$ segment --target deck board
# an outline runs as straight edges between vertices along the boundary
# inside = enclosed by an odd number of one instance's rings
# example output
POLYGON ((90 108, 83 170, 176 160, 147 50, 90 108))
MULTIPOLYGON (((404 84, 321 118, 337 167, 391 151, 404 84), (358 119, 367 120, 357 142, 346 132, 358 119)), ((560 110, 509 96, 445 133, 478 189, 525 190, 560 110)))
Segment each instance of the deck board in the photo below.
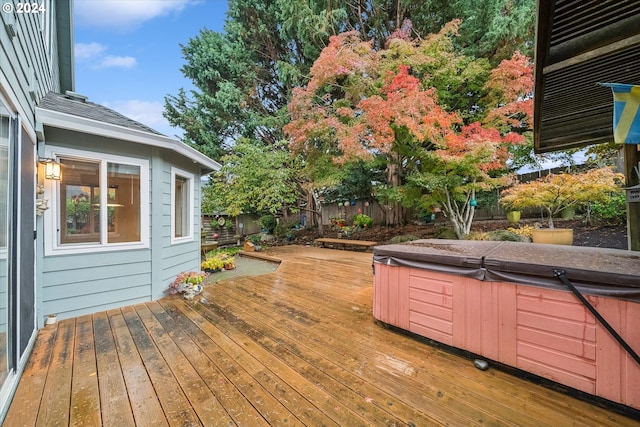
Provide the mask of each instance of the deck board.
POLYGON ((100 405, 95 348, 94 344, 93 325, 91 316, 82 316, 76 320, 76 336, 73 359, 72 386, 71 385, 70 425, 91 427, 101 424, 100 413, 100 405))
POLYGON ((50 367, 43 392, 36 426, 50 427, 63 426, 68 425, 70 409, 69 405, 71 392, 75 331, 75 319, 68 319, 60 322, 53 349, 50 367))
POLYGON ((469 360, 382 327, 373 320, 371 254, 309 247, 283 247, 267 250, 266 255, 284 260, 276 272, 254 277, 239 277, 215 282, 215 275, 200 297, 188 302, 176 295, 156 301, 62 321, 41 330, 4 423, 8 426, 62 425, 149 426, 155 425, 276 426, 428 426, 433 425, 506 426, 639 426, 638 421, 496 370, 478 371, 469 360))
POLYGON ((133 412, 131 408, 115 342, 108 316, 106 312, 101 312, 93 315, 93 325, 97 368, 99 387, 99 395, 104 396, 100 401, 102 425, 127 427, 135 426, 133 412))

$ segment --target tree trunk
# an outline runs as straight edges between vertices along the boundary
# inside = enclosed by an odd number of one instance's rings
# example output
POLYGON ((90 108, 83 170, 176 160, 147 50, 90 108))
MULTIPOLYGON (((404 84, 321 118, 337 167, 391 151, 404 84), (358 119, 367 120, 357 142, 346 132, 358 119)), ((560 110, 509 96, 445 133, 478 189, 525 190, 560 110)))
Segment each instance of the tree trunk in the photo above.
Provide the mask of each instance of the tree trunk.
MULTIPOLYGON (((392 188, 398 188, 401 184, 401 163, 400 154, 392 152, 387 155, 387 163, 386 174, 387 184, 392 188)), ((400 201, 393 200, 388 202, 385 207, 387 208, 386 217, 386 225, 391 226, 396 226, 404 224, 404 209, 400 201)))
POLYGON ((317 226, 318 234, 320 237, 324 237, 324 233, 322 217, 322 203, 319 198, 318 194, 314 191, 310 191, 309 193, 311 196, 311 201, 313 202, 312 206, 314 206, 313 212, 314 214, 313 216, 317 226))
POLYGON ((551 210, 552 209, 547 208, 546 207, 549 218, 548 219, 548 224, 550 229, 554 229, 553 214, 551 210))
POLYGON ((308 209, 309 213, 307 220, 307 225, 310 227, 315 227, 318 222, 316 215, 317 215, 315 207, 315 202, 312 191, 305 191, 307 204, 308 209))
POLYGON ((464 203, 460 206, 452 199, 448 189, 446 189, 446 201, 442 207, 445 213, 452 225, 457 238, 461 240, 466 238, 469 235, 475 211, 475 207, 471 205, 470 201, 475 199, 475 190, 473 190, 468 194, 464 203))

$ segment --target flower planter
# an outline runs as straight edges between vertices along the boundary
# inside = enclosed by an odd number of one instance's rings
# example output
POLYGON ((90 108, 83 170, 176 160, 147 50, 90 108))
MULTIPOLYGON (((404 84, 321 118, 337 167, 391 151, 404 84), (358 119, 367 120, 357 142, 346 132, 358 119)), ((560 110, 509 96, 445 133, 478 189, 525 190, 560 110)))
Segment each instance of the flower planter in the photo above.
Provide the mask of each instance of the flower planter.
POLYGON ((532 230, 532 239, 533 243, 551 244, 562 245, 572 245, 573 241, 573 229, 553 228, 555 229, 536 229, 532 230))
POLYGON ((506 217, 508 222, 514 224, 519 222, 521 216, 521 212, 519 211, 510 211, 506 213, 506 217))

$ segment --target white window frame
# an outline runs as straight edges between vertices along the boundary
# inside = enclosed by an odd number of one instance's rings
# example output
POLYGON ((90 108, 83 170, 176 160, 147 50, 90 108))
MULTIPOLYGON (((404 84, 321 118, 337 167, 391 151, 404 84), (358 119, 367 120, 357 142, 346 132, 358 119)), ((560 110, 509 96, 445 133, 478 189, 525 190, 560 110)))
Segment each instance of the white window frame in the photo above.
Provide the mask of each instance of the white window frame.
POLYGON ((186 171, 173 167, 171 169, 171 245, 194 241, 194 234, 195 198, 195 175, 186 171), (187 179, 188 185, 188 199, 189 203, 188 216, 188 223, 187 225, 189 232, 188 236, 175 237, 176 230, 175 223, 176 196, 175 192, 176 176, 187 179))
MULTIPOLYGON (((45 158, 57 159, 61 157, 83 161, 94 161, 100 163, 100 185, 106 192, 107 170, 107 163, 115 163, 140 166, 140 242, 129 242, 109 243, 105 232, 100 242, 69 244, 60 244, 58 239, 60 215, 59 209, 60 197, 60 188, 59 181, 45 179, 45 196, 49 201, 49 209, 44 212, 44 224, 45 256, 63 255, 141 249, 146 249, 150 247, 149 231, 150 227, 149 172, 149 160, 143 159, 113 155, 89 151, 57 147, 47 147, 45 158)), ((106 200, 106 195, 101 199, 106 200)), ((107 218, 104 214, 101 218, 107 218)))

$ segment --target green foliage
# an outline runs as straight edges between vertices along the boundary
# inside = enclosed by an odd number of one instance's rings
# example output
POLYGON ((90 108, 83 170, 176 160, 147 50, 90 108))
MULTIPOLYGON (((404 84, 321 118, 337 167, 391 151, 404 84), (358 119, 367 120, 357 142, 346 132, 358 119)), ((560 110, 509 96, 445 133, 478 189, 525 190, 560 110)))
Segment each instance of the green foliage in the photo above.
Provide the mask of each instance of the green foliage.
POLYGON ((595 168, 608 167, 616 167, 620 162, 620 150, 623 144, 616 143, 612 141, 611 143, 600 144, 587 147, 585 151, 586 161, 585 163, 595 168))
POLYGON ((440 205, 462 239, 468 232, 474 214, 468 203, 475 198, 475 191, 492 189, 507 183, 499 176, 506 171, 507 146, 525 141, 521 133, 528 131, 532 104, 530 96, 532 81, 532 67, 528 59, 519 54, 490 71, 487 61, 470 58, 455 50, 453 40, 460 22, 452 21, 444 26, 440 32, 421 40, 413 40, 407 35, 390 40, 387 48, 376 51, 355 32, 343 33, 333 38, 311 68, 311 80, 305 88, 296 88, 289 106, 292 121, 283 128, 291 140, 291 148, 306 157, 313 156, 319 147, 330 147, 336 162, 346 164, 363 159, 384 159, 386 176, 373 186, 376 198, 386 207, 388 225, 402 222, 401 206, 440 205))
POLYGON ((358 214, 353 217, 353 224, 355 227, 362 228, 372 227, 374 223, 372 218, 364 214, 358 214))
POLYGON ((201 264, 201 269, 205 271, 218 271, 224 269, 230 269, 235 268, 235 261, 234 257, 225 252, 218 252, 211 256, 207 257, 201 264))
POLYGON ((234 153, 223 157, 223 166, 221 170, 213 175, 211 181, 203 190, 204 194, 202 208, 203 212, 219 212, 223 211, 233 216, 243 213, 266 211, 276 213, 287 207, 295 207, 301 193, 298 182, 298 175, 300 168, 299 162, 294 158, 279 144, 275 146, 268 146, 253 144, 247 140, 240 140, 234 148, 234 153))
POLYGON ((525 134, 526 144, 513 145, 508 148, 511 155, 509 165, 510 170, 514 171, 525 167, 531 170, 544 170, 546 163, 558 163, 570 169, 575 166, 574 155, 579 149, 571 149, 554 152, 538 154, 534 153, 532 134, 525 134))
POLYGON ((178 293, 184 293, 189 291, 189 287, 203 284, 204 280, 208 277, 208 274, 204 272, 196 272, 192 271, 190 272, 182 272, 170 283, 168 287, 164 292, 169 294, 174 295, 178 293))
MULTIPOLYGON (((338 181, 337 184, 332 186, 324 192, 326 203, 332 203, 347 200, 370 200, 374 191, 374 183, 383 181, 385 180, 383 166, 378 158, 368 162, 360 159, 349 163, 338 169, 340 175, 335 175, 338 181)), ((336 165, 332 163, 333 168, 336 165)))
POLYGON ((274 215, 265 215, 261 217, 260 217, 259 221, 258 221, 261 227, 262 228, 266 230, 270 233, 274 233, 273 232, 277 225, 277 221, 274 215))
POLYGON ((456 233, 452 228, 448 227, 441 227, 437 228, 435 233, 435 237, 439 239, 445 239, 454 240, 458 239, 458 237, 456 233))
POLYGON ((234 257, 238 252, 242 250, 242 248, 237 246, 233 246, 235 247, 228 247, 216 249, 211 251, 207 254, 207 258, 216 256, 220 254, 224 254, 229 257, 234 257))
POLYGON ((420 239, 416 236, 412 235, 397 235, 390 239, 390 243, 393 244, 398 244, 416 240, 420 239))
POLYGON ((623 192, 619 192, 611 195, 601 202, 590 203, 588 209, 590 214, 589 219, 592 223, 599 225, 607 225, 609 226, 622 225, 626 224, 626 194, 623 192))
POLYGON ((553 217, 566 208, 609 201, 612 195, 623 191, 619 185, 623 181, 623 176, 614 172, 609 168, 602 168, 574 174, 550 174, 537 180, 525 183, 520 183, 502 191, 501 203, 509 209, 515 209, 520 210, 530 208, 537 208, 544 209, 547 214, 550 228, 554 228, 553 217))
POLYGON ((493 231, 481 233, 477 233, 469 235, 468 239, 471 240, 496 241, 505 241, 522 242, 523 238, 519 235, 511 231, 507 230, 493 230, 493 231))
MULTIPOLYGON (((419 81, 417 100, 432 100, 446 112, 454 112, 465 124, 484 118, 492 107, 485 99, 489 69, 518 49, 532 56, 535 4, 534 0, 374 0, 363 2, 339 0, 230 0, 223 33, 204 29, 181 47, 185 62, 181 70, 194 86, 192 91, 181 90, 165 98, 165 116, 171 124, 183 129, 183 141, 213 158, 222 160, 225 167, 205 189, 203 212, 222 211, 229 213, 268 211, 273 213, 290 206, 304 193, 328 194, 328 188, 334 188, 335 197, 366 199, 373 193, 394 212, 402 205, 414 205, 419 196, 410 201, 404 200, 412 186, 406 178, 425 169, 424 151, 437 149, 438 132, 416 133, 407 110, 418 105, 389 99, 393 85, 387 72, 399 75, 401 65, 411 71, 398 80, 395 91, 402 94, 400 87, 415 78, 419 81), (398 110, 382 135, 390 129, 394 136, 394 156, 386 156, 374 146, 365 147, 378 163, 349 167, 350 160, 340 166, 333 161, 344 154, 335 146, 336 126, 313 126, 303 142, 307 148, 304 160, 281 157, 290 150, 277 144, 291 118, 285 107, 292 99, 293 88, 309 85, 313 66, 331 37, 352 28, 363 43, 354 44, 352 61, 344 63, 359 66, 370 56, 374 59, 364 72, 340 71, 336 62, 328 73, 334 77, 318 86, 313 99, 324 108, 319 117, 344 125, 355 124, 364 110, 356 107, 359 101, 367 99, 373 113, 385 111, 376 107, 376 103, 398 110), (462 18, 459 28, 446 24, 455 18, 462 18), (248 153, 244 142, 257 146, 255 153, 248 153), (353 115, 336 114, 340 108, 353 110, 353 115), (267 170, 277 176, 272 179, 265 175, 267 170), (446 26, 445 31, 436 36, 431 35, 446 26)), ((374 143, 377 125, 361 134, 363 140, 374 143)), ((429 110, 427 115, 436 121, 444 117, 429 110)))
MULTIPOLYGON (((469 56, 490 58, 494 65, 518 50, 532 57, 535 11, 535 0, 423 0, 419 1, 375 0, 364 2, 317 0, 229 0, 224 32, 219 33, 205 28, 181 47, 185 63, 180 71, 192 82, 195 90, 188 92, 183 89, 165 98, 165 116, 171 124, 184 129, 182 140, 216 159, 231 148, 229 141, 244 136, 269 144, 280 139, 280 128, 287 120, 281 115, 292 88, 306 84, 310 67, 328 43, 329 37, 347 29, 354 29, 377 50, 384 48, 392 34, 397 39, 405 39, 416 34, 422 36, 439 31, 445 24, 455 18, 461 19, 460 34, 452 43, 456 50, 464 49, 469 56)), ((466 103, 464 91, 458 90, 455 102, 466 103)), ((459 65, 461 70, 471 70, 473 66, 459 65)), ((477 89, 469 85, 471 93, 477 89)), ((457 109, 461 105, 449 104, 457 109)), ((436 84, 440 91, 443 86, 436 84)))

